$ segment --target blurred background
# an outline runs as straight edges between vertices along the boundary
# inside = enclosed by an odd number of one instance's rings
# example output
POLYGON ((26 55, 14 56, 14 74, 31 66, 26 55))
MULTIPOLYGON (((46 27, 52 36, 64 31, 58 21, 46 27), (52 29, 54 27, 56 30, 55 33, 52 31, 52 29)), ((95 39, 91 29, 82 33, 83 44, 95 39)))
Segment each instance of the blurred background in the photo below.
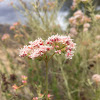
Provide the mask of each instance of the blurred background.
MULTIPOLYGON (((24 18, 23 14, 20 13, 18 9, 17 11, 12 5, 13 4, 20 7, 21 9, 21 6, 19 2, 19 0, 1 0, 0 3, 0 34, 4 34, 2 33, 8 32, 9 28, 8 30, 9 25, 11 25, 16 22, 20 20, 22 23, 25 23, 25 16, 24 18), (6 25, 6 31, 5 28, 3 30, 4 25, 6 25)), ((72 0, 65 0, 65 1, 60 10, 59 11, 59 12, 57 16, 56 21, 61 26, 63 30, 66 30, 67 24, 68 23, 64 23, 65 19, 68 15, 70 11, 70 8, 72 4, 72 0)), ((94 5, 98 6, 97 7, 97 10, 100 10, 100 5, 99 7, 100 3, 100 0, 94 0, 94 5)), ((35 0, 22 0, 24 1, 28 4, 30 2, 35 0)), ((38 0, 41 2, 41 6, 43 2, 43 0, 38 0)), ((59 0, 59 5, 60 3, 61 2, 63 1, 61 0, 59 0)), ((48 0, 47 1, 48 3, 48 0)))
MULTIPOLYGON (((50 36, 58 33, 60 35, 69 35, 77 45, 74 57, 70 60, 66 60, 63 54, 58 57, 58 55, 53 57, 50 61, 48 65, 49 65, 49 92, 54 99, 49 100, 100 100, 100 89, 98 83, 95 84, 92 79, 93 74, 100 74, 100 0, 0 0, 0 91, 0 100, 32 100, 33 97, 40 96, 45 93, 45 84, 46 68, 44 62, 40 61, 40 62, 26 58, 19 57, 19 49, 28 44, 29 41, 33 41, 40 37, 45 40, 50 36), (16 92, 12 87, 15 84, 20 87, 22 84, 21 76, 24 75, 28 77, 27 82, 27 86, 23 87, 16 92), (70 94, 71 96, 74 99, 70 99, 70 94), (65 84, 67 80, 67 85, 65 84), (63 68, 63 73, 62 71, 63 68)), ((99 79, 95 82, 100 82, 100 79, 96 78, 99 79)), ((45 100, 44 98, 40 100, 45 100)))

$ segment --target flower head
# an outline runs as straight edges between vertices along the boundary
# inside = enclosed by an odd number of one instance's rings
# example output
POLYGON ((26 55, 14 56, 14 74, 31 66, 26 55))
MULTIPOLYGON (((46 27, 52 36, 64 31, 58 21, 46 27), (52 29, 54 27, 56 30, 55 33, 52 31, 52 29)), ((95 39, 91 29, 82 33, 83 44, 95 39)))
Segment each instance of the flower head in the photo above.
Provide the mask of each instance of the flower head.
POLYGON ((71 40, 70 36, 64 36, 60 35, 56 34, 58 35, 53 35, 46 40, 46 44, 48 44, 54 47, 55 52, 61 54, 61 52, 65 52, 67 54, 66 58, 69 59, 71 59, 74 53, 74 51, 72 51, 76 48, 75 47, 76 44, 72 42, 72 38, 71 40), (69 53, 70 50, 70 55, 69 53))
POLYGON ((100 14, 98 14, 95 16, 96 20, 100 20, 100 14))
POLYGON ((48 98, 50 98, 54 95, 48 94, 48 98))
POLYGON ((21 75, 23 76, 21 76, 23 80, 27 80, 27 76, 21 75))
POLYGON ((85 23, 84 26, 84 28, 89 28, 90 26, 90 24, 89 23, 85 23))
POLYGON ((6 40, 10 38, 10 35, 7 33, 6 33, 2 36, 1 40, 2 38, 2 41, 6 40))
POLYGON ((53 35, 50 37, 44 42, 41 38, 36 40, 32 42, 31 40, 29 43, 30 44, 25 46, 21 49, 20 50, 20 55, 18 56, 25 57, 23 56, 28 56, 28 57, 33 59, 34 61, 35 58, 44 57, 44 55, 45 55, 49 52, 47 51, 51 51, 51 50, 55 52, 56 53, 62 54, 60 53, 62 52, 66 52, 66 53, 70 51, 71 52, 70 56, 70 57, 67 58, 71 58, 72 55, 73 57, 73 52, 72 52, 75 48, 75 46, 76 44, 72 42, 72 38, 71 40, 70 36, 66 36, 60 35, 56 34, 58 35, 53 35))
POLYGON ((38 97, 34 97, 33 100, 38 100, 38 97))
POLYGON ((15 26, 10 26, 10 30, 15 30, 15 26))
POLYGON ((78 31, 79 31, 77 27, 82 27, 83 28, 83 32, 89 31, 87 30, 89 29, 91 25, 90 26, 91 19, 92 18, 90 18, 84 14, 81 10, 79 10, 75 12, 71 18, 69 18, 69 22, 71 27, 70 32, 72 35, 71 36, 77 35, 78 31))
POLYGON ((98 40, 100 40, 100 35, 97 35, 96 38, 98 40))
POLYGON ((17 26, 21 23, 17 22, 16 22, 13 24, 13 26, 17 26))
POLYGON ((95 74, 92 76, 92 80, 97 83, 100 82, 100 75, 99 74, 95 74))
POLYGON ((16 84, 11 87, 15 90, 17 90, 19 88, 16 84))

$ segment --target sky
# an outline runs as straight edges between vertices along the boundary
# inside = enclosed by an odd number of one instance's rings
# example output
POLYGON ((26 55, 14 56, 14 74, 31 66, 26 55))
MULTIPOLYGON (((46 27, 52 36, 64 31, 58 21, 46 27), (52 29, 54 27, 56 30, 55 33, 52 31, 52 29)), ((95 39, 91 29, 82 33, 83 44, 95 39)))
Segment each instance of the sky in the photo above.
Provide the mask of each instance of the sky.
MULTIPOLYGON (((0 24, 11 24, 18 21, 19 19, 21 19, 19 20, 23 19, 23 15, 20 13, 18 13, 20 12, 14 9, 16 8, 14 8, 9 4, 12 2, 14 3, 12 4, 19 5, 18 0, 4 0, 0 2, 0 24)), ((24 20, 22 20, 22 21, 23 21, 24 20)))
MULTIPOLYGON (((18 5, 21 4, 17 1, 19 0, 0 0, 1 1, 0 4, 0 24, 11 24, 19 20, 20 19, 24 24, 23 16, 20 12, 19 14, 19 11, 17 11, 10 5, 12 1, 14 5, 18 5)), ((32 1, 33 3, 33 0, 22 0, 25 1, 27 2, 28 5, 28 2, 32 1)), ((42 0, 40 0, 41 5, 42 4, 42 0)), ((47 0, 47 1, 48 1, 49 0, 47 0)))
MULTIPOLYGON (((11 2, 13 2, 14 5, 18 5, 19 7, 19 3, 18 0, 4 0, 2 1, 0 0, 1 1, 0 4, 0 24, 11 24, 11 25, 15 22, 19 21, 19 20, 23 23, 25 23, 25 18, 19 11, 15 10, 16 9, 11 6, 11 2)), ((66 27, 63 26, 67 26, 63 23, 64 21, 64 16, 65 18, 68 14, 68 12, 64 12, 66 13, 59 13, 57 19, 56 18, 56 23, 59 24, 65 29, 66 27)), ((27 2, 27 5, 29 1, 32 1, 30 0, 22 0, 25 1, 27 2)), ((40 3, 42 4, 42 0, 40 0, 41 2, 40 3)))

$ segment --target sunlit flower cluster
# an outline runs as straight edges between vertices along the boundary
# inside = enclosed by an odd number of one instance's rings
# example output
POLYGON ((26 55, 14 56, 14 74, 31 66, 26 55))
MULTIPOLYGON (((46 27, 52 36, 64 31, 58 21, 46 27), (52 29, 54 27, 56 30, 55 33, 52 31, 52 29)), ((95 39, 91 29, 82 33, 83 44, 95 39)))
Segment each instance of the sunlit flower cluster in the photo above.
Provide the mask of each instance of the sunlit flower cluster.
POLYGON ((89 29, 91 20, 88 16, 84 15, 84 13, 80 10, 79 10, 75 12, 71 18, 69 18, 69 22, 71 27, 70 32, 71 34, 76 35, 77 35, 78 31, 77 29, 79 29, 79 27, 83 29, 83 32, 89 31, 87 30, 89 29))
POLYGON ((34 60, 36 58, 42 58, 40 57, 44 58, 48 52, 49 51, 51 51, 55 53, 56 55, 56 53, 61 54, 61 52, 66 53, 66 55, 65 53, 66 59, 71 59, 74 54, 75 45, 77 44, 73 43, 71 38, 69 37, 71 36, 64 36, 60 35, 56 34, 58 35, 53 35, 50 37, 45 41, 44 41, 40 38, 34 41, 35 42, 30 41, 29 43, 30 44, 25 46, 21 49, 20 50, 20 55, 18 55, 22 57, 26 56, 33 59, 34 60))

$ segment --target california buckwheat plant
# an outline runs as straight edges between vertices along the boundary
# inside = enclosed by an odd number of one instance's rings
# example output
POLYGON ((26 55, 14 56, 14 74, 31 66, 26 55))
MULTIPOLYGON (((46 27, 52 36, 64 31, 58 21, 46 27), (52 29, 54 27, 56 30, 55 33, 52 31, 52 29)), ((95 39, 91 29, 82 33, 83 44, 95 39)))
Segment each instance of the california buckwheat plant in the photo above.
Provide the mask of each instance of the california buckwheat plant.
POLYGON ((67 59, 72 59, 72 57, 74 54, 75 46, 76 44, 72 42, 72 38, 71 40, 70 36, 62 36, 61 34, 61 36, 57 34, 58 35, 54 35, 50 37, 45 41, 44 41, 40 38, 32 42, 31 40, 29 43, 30 44, 25 46, 21 49, 20 50, 20 55, 18 56, 24 57, 26 56, 33 59, 33 61, 36 57, 37 59, 41 58, 46 59, 47 53, 51 52, 50 51, 54 53, 55 54, 59 53, 57 54, 65 53, 66 60, 67 59))
POLYGON ((100 100, 100 0, 0 0, 0 12, 3 6, 5 12, 0 13, 0 100, 100 100))
POLYGON ((35 59, 40 60, 44 60, 46 65, 46 96, 45 94, 46 100, 48 100, 48 61, 56 54, 60 54, 65 53, 65 58, 68 59, 72 59, 73 54, 74 56, 74 50, 75 52, 76 45, 72 40, 70 37, 71 36, 66 36, 60 35, 56 34, 58 35, 53 35, 46 40, 45 41, 40 38, 32 42, 31 40, 29 43, 29 45, 24 46, 21 50, 20 48, 20 52, 19 56, 21 57, 25 57, 25 56, 32 59, 33 60, 35 59))

